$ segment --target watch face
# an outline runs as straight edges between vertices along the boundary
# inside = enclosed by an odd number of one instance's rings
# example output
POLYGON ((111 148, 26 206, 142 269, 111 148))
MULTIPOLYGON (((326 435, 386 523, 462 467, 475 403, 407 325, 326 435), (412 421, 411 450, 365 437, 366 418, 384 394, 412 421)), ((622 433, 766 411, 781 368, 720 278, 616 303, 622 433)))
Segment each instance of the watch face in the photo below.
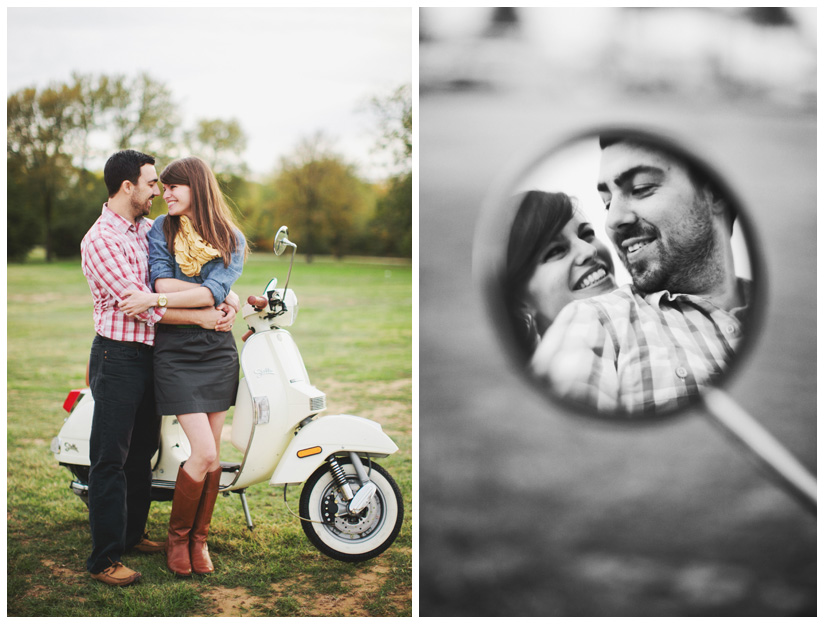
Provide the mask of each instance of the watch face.
POLYGON ((167 298, 165 295, 161 295, 160 297, 159 295, 158 302, 159 306, 164 307, 167 305, 167 298))

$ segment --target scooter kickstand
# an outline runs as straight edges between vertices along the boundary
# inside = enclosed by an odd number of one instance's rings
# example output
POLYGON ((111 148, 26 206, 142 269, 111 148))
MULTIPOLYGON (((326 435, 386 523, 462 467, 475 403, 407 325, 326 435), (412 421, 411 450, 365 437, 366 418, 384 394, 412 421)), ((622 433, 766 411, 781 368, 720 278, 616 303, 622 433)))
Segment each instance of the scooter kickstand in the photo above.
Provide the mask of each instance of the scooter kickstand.
POLYGON ((247 500, 246 498, 245 489, 240 489, 242 490, 234 491, 239 495, 242 505, 243 511, 248 528, 251 532, 254 528, 247 500))

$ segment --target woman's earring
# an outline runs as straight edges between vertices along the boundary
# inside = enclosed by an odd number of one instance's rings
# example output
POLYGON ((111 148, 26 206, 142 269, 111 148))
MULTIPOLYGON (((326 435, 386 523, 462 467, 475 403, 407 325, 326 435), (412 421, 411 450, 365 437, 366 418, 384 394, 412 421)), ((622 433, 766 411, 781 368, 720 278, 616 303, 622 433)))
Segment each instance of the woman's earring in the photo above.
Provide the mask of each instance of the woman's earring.
POLYGON ((532 312, 525 308, 522 308, 517 311, 517 321, 518 319, 517 331, 524 345, 532 352, 537 346, 540 338, 538 332, 536 321, 532 312))

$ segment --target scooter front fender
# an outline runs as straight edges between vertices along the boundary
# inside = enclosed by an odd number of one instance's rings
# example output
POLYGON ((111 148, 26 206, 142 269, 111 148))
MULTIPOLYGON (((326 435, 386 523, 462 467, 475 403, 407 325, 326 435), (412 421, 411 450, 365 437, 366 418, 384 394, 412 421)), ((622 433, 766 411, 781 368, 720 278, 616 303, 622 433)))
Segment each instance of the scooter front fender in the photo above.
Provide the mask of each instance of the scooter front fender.
POLYGON ((290 442, 272 476, 269 485, 298 484, 304 482, 332 454, 351 451, 382 457, 396 452, 399 448, 383 431, 380 424, 364 418, 350 415, 328 415, 311 422, 302 428, 290 442))

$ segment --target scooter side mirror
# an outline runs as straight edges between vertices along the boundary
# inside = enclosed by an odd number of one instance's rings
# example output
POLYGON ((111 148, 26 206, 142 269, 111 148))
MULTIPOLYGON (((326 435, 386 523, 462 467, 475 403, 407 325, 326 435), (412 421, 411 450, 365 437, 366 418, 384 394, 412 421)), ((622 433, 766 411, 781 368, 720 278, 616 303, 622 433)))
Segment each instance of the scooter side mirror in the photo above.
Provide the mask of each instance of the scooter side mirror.
POLYGON ((273 250, 275 254, 279 256, 290 246, 295 247, 293 243, 288 238, 288 230, 287 226, 280 227, 275 236, 273 250))
POLYGON ((765 274, 753 224, 721 170, 671 138, 645 129, 611 127, 582 132, 560 141, 515 174, 504 179, 483 205, 474 240, 473 269, 493 331, 518 377, 548 401, 577 416, 623 423, 659 423, 700 406, 774 470, 806 502, 815 506, 816 481, 743 411, 721 408, 720 391, 741 368, 756 342, 766 304, 765 274))
POLYGON ((484 208, 477 230, 474 264, 483 297, 503 347, 526 380, 549 399, 587 417, 639 422, 672 417, 701 401, 704 389, 722 386, 739 367, 755 341, 762 311, 765 287, 754 230, 736 195, 717 170, 670 138, 637 129, 609 128, 574 136, 547 151, 495 193, 484 208), (646 293, 673 300, 647 312, 677 318, 651 335, 643 319, 624 319, 620 309, 633 316, 638 307, 622 307, 618 292, 646 307, 646 293), (694 325, 692 311, 697 306, 712 310, 706 298, 707 284, 714 293, 724 289, 725 312, 714 313, 706 325, 694 325), (696 332, 719 332, 690 346, 660 340, 671 332, 680 333, 693 326, 696 332), (697 362, 705 348, 714 352, 707 362, 697 362), (597 317, 607 313, 613 322, 599 325, 597 317), (577 323, 590 313, 593 328, 577 323), (647 368, 646 357, 662 359, 647 368), (593 367, 609 368, 602 378, 593 367), (586 333, 579 342, 570 333, 586 333), (561 326, 570 330, 566 336, 559 336, 561 326), (673 363, 672 371, 659 371, 673 363))
POLYGON ((274 241, 273 249, 276 255, 281 255, 289 246, 292 250, 292 255, 290 259, 290 265, 286 281, 284 287, 284 293, 286 293, 291 275, 291 271, 294 260, 295 253, 297 249, 297 245, 288 239, 288 230, 287 226, 281 226, 277 232, 274 241))

